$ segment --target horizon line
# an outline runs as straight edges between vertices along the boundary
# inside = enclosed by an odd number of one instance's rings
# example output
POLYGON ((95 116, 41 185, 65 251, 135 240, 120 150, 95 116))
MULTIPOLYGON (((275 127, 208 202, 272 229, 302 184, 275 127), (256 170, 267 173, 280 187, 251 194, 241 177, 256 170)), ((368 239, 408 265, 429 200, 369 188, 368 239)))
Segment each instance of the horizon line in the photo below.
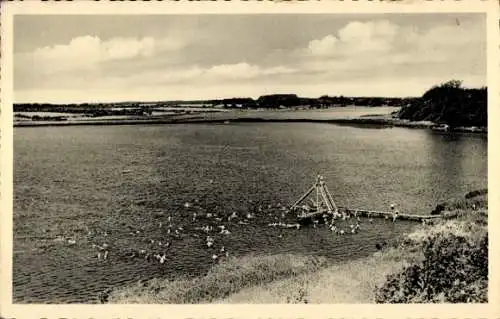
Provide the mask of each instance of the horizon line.
MULTIPOLYGON (((245 99, 250 98, 256 101, 260 97, 278 95, 295 95, 299 98, 304 99, 318 99, 322 97, 339 98, 349 98, 360 99, 364 98, 393 99, 412 99, 421 97, 423 95, 417 96, 363 96, 341 95, 330 95, 326 94, 316 97, 308 97, 300 96, 294 93, 272 93, 268 94, 259 95, 259 97, 255 98, 251 96, 244 96, 222 97, 202 99, 173 99, 151 100, 141 100, 111 101, 96 101, 74 102, 40 102, 13 102, 13 105, 20 104, 39 104, 62 105, 74 104, 78 105, 85 104, 113 104, 136 103, 157 103, 180 102, 204 102, 233 99, 245 99)), ((480 87, 461 87, 464 89, 487 89, 487 86, 482 86, 480 87)))

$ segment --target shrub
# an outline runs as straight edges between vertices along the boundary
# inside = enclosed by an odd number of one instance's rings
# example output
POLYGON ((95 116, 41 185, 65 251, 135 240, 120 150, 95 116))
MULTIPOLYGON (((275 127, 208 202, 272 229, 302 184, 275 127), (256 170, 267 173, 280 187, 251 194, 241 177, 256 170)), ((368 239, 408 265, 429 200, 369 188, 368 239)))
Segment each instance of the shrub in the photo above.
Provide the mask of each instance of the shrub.
POLYGON ((390 275, 384 285, 376 289, 375 297, 376 303, 424 303, 445 302, 454 303, 477 302, 487 302, 488 266, 488 239, 487 234, 475 237, 439 233, 433 236, 424 239, 423 246, 424 259, 409 266, 399 273, 390 275))
POLYGON ((487 189, 479 189, 481 190, 477 190, 469 192, 465 194, 465 199, 469 199, 475 197, 483 195, 487 195, 488 191, 487 189))

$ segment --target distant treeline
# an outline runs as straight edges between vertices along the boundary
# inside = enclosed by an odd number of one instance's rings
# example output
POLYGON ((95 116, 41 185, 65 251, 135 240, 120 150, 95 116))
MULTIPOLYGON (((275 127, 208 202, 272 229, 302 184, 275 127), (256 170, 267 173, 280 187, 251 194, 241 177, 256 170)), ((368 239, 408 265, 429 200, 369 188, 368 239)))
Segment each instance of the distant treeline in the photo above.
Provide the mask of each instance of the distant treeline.
POLYGON ((251 98, 234 98, 214 100, 207 101, 211 104, 222 106, 226 108, 285 108, 300 107, 302 106, 314 108, 322 108, 336 106, 340 107, 354 105, 374 107, 381 106, 401 106, 409 104, 413 98, 399 98, 377 97, 353 97, 335 96, 333 97, 325 95, 318 98, 310 98, 300 97, 295 94, 273 94, 271 95, 264 95, 255 100, 251 98))
POLYGON ((24 103, 22 104, 14 104, 13 109, 14 112, 54 112, 61 113, 84 114, 91 116, 120 115, 141 115, 145 113, 150 113, 150 110, 138 104, 133 104, 121 105, 119 109, 111 109, 118 105, 101 103, 97 104, 90 104, 86 103, 80 104, 65 104, 33 103, 24 103))
POLYGON ((106 103, 58 104, 36 103, 14 104, 14 112, 43 112, 82 113, 91 116, 120 115, 147 115, 163 107, 197 107, 235 109, 244 109, 263 108, 270 109, 303 107, 311 108, 341 107, 354 105, 371 107, 384 106, 402 107, 397 116, 402 119, 407 119, 413 121, 430 121, 440 124, 446 124, 452 127, 467 126, 487 126, 487 88, 473 89, 462 88, 460 81, 453 80, 431 88, 420 97, 403 98, 383 97, 357 97, 329 96, 325 95, 318 98, 308 98, 300 97, 295 94, 280 94, 264 95, 256 99, 248 97, 240 97, 211 100, 183 101, 133 102, 106 103))
POLYGON ((353 105, 377 107, 378 106, 405 106, 412 102, 414 98, 371 97, 343 97, 345 96, 332 97, 325 95, 318 98, 308 98, 300 97, 295 94, 274 94, 261 96, 257 99, 247 97, 210 100, 188 101, 170 101, 143 103, 138 102, 104 103, 60 104, 38 103, 24 103, 14 104, 14 112, 49 112, 82 113, 95 114, 102 115, 107 112, 106 108, 123 108, 123 110, 113 110, 113 114, 119 113, 125 115, 141 113, 156 107, 185 107, 186 105, 195 106, 230 108, 268 108, 272 109, 281 108, 304 107, 320 108, 336 106, 349 106, 353 105), (125 109, 138 109, 135 111, 125 109))
POLYGON ((431 121, 440 124, 446 124, 451 127, 470 126, 487 126, 487 88, 485 87, 478 89, 468 89, 461 86, 461 81, 452 80, 440 85, 432 87, 420 98, 416 99, 406 106, 401 109, 398 115, 401 119, 406 119, 414 121, 431 121))

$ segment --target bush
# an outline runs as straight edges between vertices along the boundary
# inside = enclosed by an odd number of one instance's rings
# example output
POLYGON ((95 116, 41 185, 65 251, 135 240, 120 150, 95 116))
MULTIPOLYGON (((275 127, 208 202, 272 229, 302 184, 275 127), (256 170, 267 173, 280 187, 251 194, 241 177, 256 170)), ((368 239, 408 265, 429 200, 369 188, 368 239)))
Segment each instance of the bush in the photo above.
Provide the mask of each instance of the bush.
POLYGON ((452 80, 430 89, 421 97, 416 99, 406 106, 401 109, 398 116, 402 119, 407 119, 413 121, 432 121, 439 124, 447 124, 452 127, 467 126, 487 126, 487 88, 473 89, 462 88, 460 81, 452 80))
POLYGON ((377 303, 428 303, 443 302, 454 303, 477 302, 487 302, 488 268, 488 240, 487 233, 477 237, 461 236, 440 233, 424 240, 423 247, 424 259, 405 268, 402 272, 391 275, 383 286, 376 288, 375 299, 377 303))
POLYGON ((479 189, 481 190, 477 190, 469 192, 465 194, 465 199, 468 199, 473 198, 478 196, 487 195, 488 191, 487 189, 479 189))

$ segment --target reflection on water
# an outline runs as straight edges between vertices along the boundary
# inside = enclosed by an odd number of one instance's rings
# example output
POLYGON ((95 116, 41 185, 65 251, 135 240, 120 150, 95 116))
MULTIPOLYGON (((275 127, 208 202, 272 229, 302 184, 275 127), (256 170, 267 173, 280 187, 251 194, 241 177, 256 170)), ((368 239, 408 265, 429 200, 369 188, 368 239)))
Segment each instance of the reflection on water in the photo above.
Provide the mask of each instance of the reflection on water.
MULTIPOLYGON (((478 176, 487 176, 487 170, 487 139, 485 135, 463 134, 442 134, 429 131, 427 135, 430 148, 430 157, 434 162, 436 166, 436 170, 440 170, 442 174, 428 173, 429 184, 441 184, 441 189, 438 190, 438 196, 435 197, 436 202, 444 200, 457 188, 457 185, 462 185, 469 189, 477 188, 477 184, 471 182, 478 176)), ((484 187, 486 187, 486 177, 485 179, 484 187)))
MULTIPOLYGON (((213 213, 224 217, 235 211, 240 215, 276 204, 289 205, 310 187, 318 173, 323 174, 336 202, 341 206, 386 210, 392 202, 398 203, 402 212, 428 213, 436 202, 487 186, 487 140, 473 136, 452 136, 438 135, 426 130, 410 130, 402 128, 366 129, 324 124, 248 123, 232 125, 187 125, 17 128, 14 133, 14 298, 18 301, 54 301, 72 302, 93 301, 101 289, 159 275, 175 278, 180 274, 200 275, 212 267, 211 254, 204 245, 204 236, 194 229, 198 224, 192 222, 193 208, 184 208, 184 202, 197 203, 198 214, 213 213), (138 260, 120 259, 116 254, 127 249, 152 249, 149 240, 163 240, 168 237, 159 224, 168 215, 173 216, 175 224, 184 229, 169 249, 169 262, 162 266, 138 260), (90 244, 106 241, 113 247, 109 262, 99 263, 90 244), (54 240, 59 236, 75 237, 77 245, 67 247, 54 240), (95 237, 97 231, 105 232, 108 237, 95 237)), ((326 256, 336 262, 373 253, 376 241, 389 239, 410 229, 413 224, 401 222, 395 226, 382 220, 366 227, 358 234, 341 239, 321 229, 281 232, 266 226, 280 217, 274 209, 264 210, 250 225, 227 224, 233 235, 216 239, 219 246, 223 245, 235 256, 251 253, 269 254, 285 252, 326 256)))

